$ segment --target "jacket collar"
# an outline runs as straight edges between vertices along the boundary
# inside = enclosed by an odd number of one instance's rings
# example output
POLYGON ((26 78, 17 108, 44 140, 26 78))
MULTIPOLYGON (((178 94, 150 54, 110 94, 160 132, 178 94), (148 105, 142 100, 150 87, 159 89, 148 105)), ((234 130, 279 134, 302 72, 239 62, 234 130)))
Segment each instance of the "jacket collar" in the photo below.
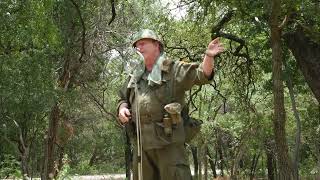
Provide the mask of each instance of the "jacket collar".
MULTIPOLYGON (((164 72, 168 73, 170 70, 170 65, 173 62, 166 57, 165 53, 161 53, 153 67, 151 72, 149 73, 147 78, 149 87, 150 86, 157 85, 161 85, 163 81, 162 72, 164 72)), ((130 88, 134 87, 134 83, 135 84, 140 80, 146 69, 143 59, 142 60, 137 67, 134 69, 132 74, 130 74, 131 77, 128 86, 128 88, 130 88)), ((141 54, 142 58, 144 57, 141 54)))

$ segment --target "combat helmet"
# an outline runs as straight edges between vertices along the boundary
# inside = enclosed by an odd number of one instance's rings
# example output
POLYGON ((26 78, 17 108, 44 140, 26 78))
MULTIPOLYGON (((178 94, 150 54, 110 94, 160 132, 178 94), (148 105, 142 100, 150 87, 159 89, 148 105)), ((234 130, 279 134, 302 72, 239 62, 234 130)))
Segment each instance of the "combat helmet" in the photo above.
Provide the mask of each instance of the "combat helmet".
POLYGON ((144 29, 140 31, 134 35, 132 43, 133 47, 135 47, 136 42, 142 39, 152 39, 158 41, 160 44, 160 50, 163 51, 163 43, 160 37, 153 31, 149 29, 144 29))

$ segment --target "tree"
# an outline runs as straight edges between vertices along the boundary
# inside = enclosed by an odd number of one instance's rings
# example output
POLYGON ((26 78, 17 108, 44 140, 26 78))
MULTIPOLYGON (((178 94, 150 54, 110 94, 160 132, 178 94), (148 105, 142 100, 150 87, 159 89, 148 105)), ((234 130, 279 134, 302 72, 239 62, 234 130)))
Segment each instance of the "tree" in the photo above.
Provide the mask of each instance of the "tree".
POLYGON ((304 30, 302 26, 299 26, 296 31, 287 33, 284 36, 285 41, 288 46, 297 60, 297 64, 300 70, 302 71, 305 78, 314 95, 317 99, 320 104, 320 78, 319 80, 320 74, 319 70, 320 66, 320 46, 319 42, 316 41, 316 39, 311 39, 304 30))
POLYGON ((48 115, 48 109, 52 104, 55 95, 55 91, 52 83, 55 64, 54 58, 59 52, 59 39, 57 36, 55 26, 43 16, 50 8, 50 2, 46 4, 47 10, 44 4, 38 4, 34 1, 28 1, 28 3, 4 1, 1 5, 1 18, 2 22, 1 27, 0 55, 1 59, 1 76, 4 81, 1 81, 1 124, 5 127, 1 130, 4 140, 4 148, 8 143, 11 148, 1 150, 1 155, 5 153, 13 155, 20 160, 21 170, 24 177, 29 176, 40 169, 32 166, 31 157, 36 161, 41 157, 41 152, 35 149, 41 145, 41 140, 44 135, 45 121, 48 115), (28 21, 23 20, 28 18, 28 21))
POLYGON ((279 171, 280 179, 292 179, 293 172, 292 170, 291 161, 288 152, 288 148, 286 140, 286 131, 285 124, 286 120, 284 104, 284 91, 282 73, 282 67, 283 63, 281 40, 281 32, 286 20, 280 25, 278 20, 281 13, 280 10, 280 5, 281 1, 276 0, 271 1, 272 5, 272 10, 270 17, 271 43, 272 48, 273 74, 273 82, 274 104, 274 115, 273 119, 274 127, 274 133, 277 146, 277 156, 279 163, 279 171))

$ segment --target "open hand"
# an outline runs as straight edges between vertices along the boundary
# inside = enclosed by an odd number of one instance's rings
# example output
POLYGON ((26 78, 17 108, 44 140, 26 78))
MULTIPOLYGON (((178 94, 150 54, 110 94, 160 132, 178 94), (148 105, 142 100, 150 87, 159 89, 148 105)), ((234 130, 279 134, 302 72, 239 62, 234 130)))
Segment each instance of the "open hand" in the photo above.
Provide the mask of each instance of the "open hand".
POLYGON ((223 46, 221 42, 220 44, 219 38, 216 38, 210 42, 206 51, 206 55, 210 57, 213 57, 223 52, 224 51, 224 47, 223 46))

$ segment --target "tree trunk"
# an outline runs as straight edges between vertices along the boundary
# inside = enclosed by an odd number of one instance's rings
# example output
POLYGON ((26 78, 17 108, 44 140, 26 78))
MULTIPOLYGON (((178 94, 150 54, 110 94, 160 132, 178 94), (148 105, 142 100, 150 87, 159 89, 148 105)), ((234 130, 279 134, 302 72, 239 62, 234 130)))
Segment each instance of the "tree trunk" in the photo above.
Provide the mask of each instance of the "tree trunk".
POLYGON ((209 161, 210 167, 212 171, 214 179, 215 178, 217 178, 216 165, 216 161, 213 160, 212 155, 211 156, 208 146, 207 149, 207 156, 209 157, 209 161))
MULTIPOLYGON (((316 152, 317 158, 318 160, 317 165, 318 171, 320 169, 320 145, 319 141, 317 142, 316 143, 316 152)), ((320 171, 317 172, 316 176, 316 180, 320 180, 320 171)), ((320 103, 318 106, 319 110, 318 115, 320 114, 320 103)))
POLYGON ((91 167, 93 166, 96 161, 97 154, 98 150, 97 143, 95 146, 92 154, 88 165, 91 167))
MULTIPOLYGON (((318 146, 316 148, 318 161, 317 164, 318 169, 320 169, 320 145, 319 144, 315 145, 318 146)), ((316 175, 316 180, 320 180, 320 172, 318 171, 316 175)))
POLYGON ((60 117, 60 110, 57 103, 53 106, 53 107, 51 111, 50 117, 48 130, 46 139, 46 146, 44 160, 44 173, 43 171, 42 179, 46 180, 47 179, 53 179, 56 173, 54 169, 55 155, 54 157, 55 151, 55 142, 57 134, 57 130, 60 117))
POLYGON ((268 180, 274 180, 275 178, 274 174, 275 176, 274 169, 275 169, 274 165, 273 161, 274 162, 273 148, 272 143, 270 139, 266 139, 265 142, 265 148, 267 164, 268 180))
POLYGON ((267 162, 267 166, 268 176, 268 180, 274 180, 274 170, 273 161, 273 157, 272 153, 271 153, 267 151, 266 150, 267 162))
POLYGON ((204 179, 207 180, 208 180, 208 163, 207 150, 208 146, 207 145, 203 148, 204 162, 204 179))
MULTIPOLYGON (((21 126, 14 120, 13 121, 18 131, 19 136, 18 145, 19 152, 20 154, 21 162, 20 164, 23 177, 23 179, 27 179, 30 174, 29 173, 29 169, 28 162, 29 154, 30 144, 27 145, 26 136, 27 135, 23 133, 23 130, 21 126)), ((24 127, 26 128, 25 125, 24 127)))
POLYGON ((28 155, 24 154, 26 155, 22 155, 21 163, 23 171, 22 170, 23 175, 23 179, 29 179, 27 178, 29 175, 28 167, 29 169, 28 164, 28 160, 27 162, 28 155))
POLYGON ((255 154, 253 157, 252 162, 250 173, 250 180, 253 180, 255 176, 256 169, 260 156, 260 152, 259 154, 255 154))
POLYGON ((320 70, 319 72, 320 66, 320 44, 318 43, 309 38, 303 30, 301 26, 294 32, 285 34, 284 37, 286 43, 289 48, 297 61, 298 66, 299 68, 302 72, 304 76, 307 83, 311 89, 317 100, 320 104, 320 70))
MULTIPOLYGON (((79 73, 80 67, 86 62, 83 60, 85 53, 86 37, 86 30, 84 20, 81 13, 81 0, 78 5, 75 1, 71 0, 58 4, 61 5, 60 9, 61 11, 57 13, 57 25, 60 29, 64 36, 64 43, 63 66, 61 73, 57 82, 57 86, 65 93, 71 91, 76 83, 75 78, 79 73)), ((42 179, 51 179, 55 177, 56 173, 54 169, 55 160, 56 154, 56 149, 55 145, 57 136, 57 132, 60 119, 63 116, 64 119, 68 119, 68 115, 64 115, 59 106, 61 99, 57 99, 55 104, 51 110, 51 115, 49 119, 49 126, 47 132, 47 140, 45 148, 44 165, 42 179)))
POLYGON ((198 179, 198 158, 197 147, 193 146, 191 146, 191 150, 193 159, 194 171, 194 176, 195 178, 193 179, 198 179))
POLYGON ((29 175, 30 175, 29 172, 28 160, 29 154, 29 147, 22 147, 24 148, 20 150, 21 166, 22 171, 23 179, 28 179, 29 175))
POLYGON ((222 146, 222 142, 221 135, 218 135, 217 151, 218 151, 220 162, 220 168, 221 174, 220 174, 223 178, 224 174, 224 158, 222 148, 223 148, 222 146))
POLYGON ((201 161, 198 161, 198 180, 202 180, 203 177, 202 170, 203 157, 202 148, 200 148, 202 147, 198 148, 198 159, 201 161))
POLYGON ((296 125, 297 129, 295 142, 294 159, 293 163, 294 179, 299 180, 299 155, 301 140, 301 123, 299 113, 296 106, 296 103, 293 90, 293 86, 291 78, 291 75, 288 71, 289 75, 288 73, 287 85, 289 92, 292 105, 292 109, 296 120, 296 125))
POLYGON ((238 179, 239 173, 239 163, 244 154, 246 149, 245 148, 245 139, 242 139, 239 146, 237 151, 236 151, 234 160, 232 162, 231 177, 230 175, 231 179, 238 179))
MULTIPOLYGON (((60 172, 61 171, 63 167, 65 162, 63 162, 64 155, 65 155, 64 151, 64 147, 62 146, 63 147, 58 147, 59 154, 58 165, 58 171, 60 172)), ((57 174, 55 174, 55 179, 57 176, 57 174)))
POLYGON ((272 66, 273 83, 274 105, 274 115, 273 120, 274 128, 274 132, 277 149, 277 159, 279 163, 279 167, 280 179, 286 180, 287 179, 292 179, 292 169, 290 164, 291 162, 289 158, 287 141, 286 140, 286 131, 285 127, 286 119, 284 105, 284 90, 282 76, 282 58, 281 35, 281 29, 279 26, 278 20, 280 13, 280 0, 272 0, 272 10, 270 18, 271 38, 272 54, 273 68, 272 66))

